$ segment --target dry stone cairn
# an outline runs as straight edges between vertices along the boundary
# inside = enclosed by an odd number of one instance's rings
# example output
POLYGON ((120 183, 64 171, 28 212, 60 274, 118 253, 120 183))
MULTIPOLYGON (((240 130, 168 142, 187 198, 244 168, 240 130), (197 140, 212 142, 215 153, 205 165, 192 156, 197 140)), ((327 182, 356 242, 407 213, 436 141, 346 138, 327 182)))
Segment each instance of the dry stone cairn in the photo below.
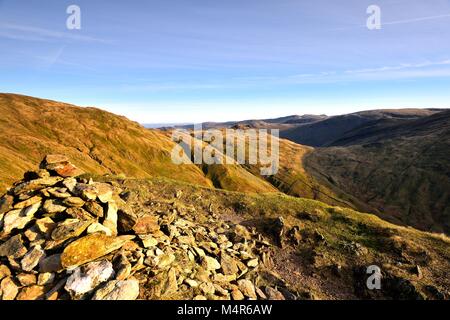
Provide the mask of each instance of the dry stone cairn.
POLYGON ((196 223, 186 215, 180 216, 175 210, 143 215, 133 211, 121 197, 124 193, 116 181, 98 182, 89 179, 63 155, 47 155, 37 171, 25 173, 23 180, 15 183, 0 200, 0 300, 71 299, 118 300, 153 299, 283 299, 282 294, 276 288, 255 286, 261 261, 267 259, 266 250, 270 245, 258 235, 239 225, 234 228, 228 226, 220 233, 210 226, 196 223))

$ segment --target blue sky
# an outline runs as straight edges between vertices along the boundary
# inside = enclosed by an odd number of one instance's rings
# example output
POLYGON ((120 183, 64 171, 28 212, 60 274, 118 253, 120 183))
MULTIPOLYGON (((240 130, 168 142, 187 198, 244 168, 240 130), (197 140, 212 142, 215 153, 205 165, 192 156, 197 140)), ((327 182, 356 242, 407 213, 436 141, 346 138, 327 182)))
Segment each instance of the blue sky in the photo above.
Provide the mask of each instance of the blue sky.
POLYGON ((395 0, 387 1, 343 0, 339 1, 261 0, 152 0, 148 1, 60 0, 0 0, 0 91, 19 93, 68 102, 84 106, 96 106, 144 123, 218 121, 273 117, 294 114, 314 113, 339 114, 367 109, 409 107, 450 107, 450 0, 395 0), (66 7, 76 3, 81 9, 81 30, 67 30, 66 25, 66 7), (381 8, 382 30, 366 29, 367 7, 375 3, 381 8))

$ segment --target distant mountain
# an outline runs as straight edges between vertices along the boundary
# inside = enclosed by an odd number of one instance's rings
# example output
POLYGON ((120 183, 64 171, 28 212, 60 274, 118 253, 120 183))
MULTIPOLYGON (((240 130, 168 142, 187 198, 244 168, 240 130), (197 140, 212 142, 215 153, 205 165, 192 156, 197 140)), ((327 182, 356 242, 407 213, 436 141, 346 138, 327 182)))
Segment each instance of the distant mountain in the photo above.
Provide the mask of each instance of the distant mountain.
POLYGON ((419 229, 450 233, 450 110, 439 112, 430 111, 431 115, 415 119, 414 115, 403 121, 396 119, 382 120, 348 132, 332 143, 337 146, 317 148, 305 157, 306 170, 327 186, 345 198, 341 192, 345 193, 360 210, 375 212, 384 219, 413 226, 419 229))
POLYGON ((400 123, 405 121, 417 119, 434 114, 443 110, 439 109, 387 109, 385 110, 377 110, 365 111, 336 116, 327 117, 321 120, 297 126, 286 128, 280 132, 280 136, 295 142, 306 145, 317 147, 334 145, 340 139, 342 139, 353 132, 357 129, 361 131, 368 127, 378 126, 378 129, 383 129, 383 125, 390 125, 400 123))
MULTIPOLYGON (((283 117, 268 119, 256 119, 239 121, 217 122, 207 122, 201 123, 203 129, 212 129, 235 128, 252 128, 259 129, 257 128, 274 129, 281 129, 286 130, 286 129, 295 127, 296 125, 312 123, 329 118, 325 115, 292 115, 283 117)), ((193 129, 193 123, 188 125, 181 125, 175 126, 176 128, 193 129)))

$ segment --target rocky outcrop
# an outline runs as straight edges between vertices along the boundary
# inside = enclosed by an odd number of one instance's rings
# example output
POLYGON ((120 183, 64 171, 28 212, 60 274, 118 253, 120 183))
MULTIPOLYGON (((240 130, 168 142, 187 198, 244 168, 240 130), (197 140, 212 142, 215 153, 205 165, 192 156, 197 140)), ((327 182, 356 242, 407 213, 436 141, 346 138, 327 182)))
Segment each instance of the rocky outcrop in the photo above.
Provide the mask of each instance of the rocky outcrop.
POLYGON ((95 182, 80 175, 80 171, 62 155, 49 155, 43 160, 38 171, 25 173, 23 180, 14 184, 0 200, 0 300, 64 299, 124 300, 131 299, 265 299, 272 297, 285 298, 275 287, 256 285, 259 268, 263 260, 267 260, 269 242, 264 240, 261 235, 240 225, 232 226, 225 224, 212 215, 205 225, 195 220, 195 212, 181 214, 175 210, 146 214, 134 212, 121 197, 123 191, 114 183, 95 182))

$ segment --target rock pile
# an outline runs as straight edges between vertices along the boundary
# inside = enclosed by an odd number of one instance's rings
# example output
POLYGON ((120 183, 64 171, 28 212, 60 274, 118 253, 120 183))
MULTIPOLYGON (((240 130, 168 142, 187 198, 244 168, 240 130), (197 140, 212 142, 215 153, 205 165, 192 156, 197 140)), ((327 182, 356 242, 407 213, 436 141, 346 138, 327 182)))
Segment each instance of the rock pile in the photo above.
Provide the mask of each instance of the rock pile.
POLYGON ((115 182, 95 182, 82 176, 80 172, 66 157, 59 155, 48 155, 41 164, 39 170, 25 173, 23 180, 14 184, 0 200, 0 300, 63 299, 126 300, 138 299, 284 299, 283 295, 275 288, 269 286, 261 287, 256 286, 258 265, 270 263, 269 244, 262 236, 240 225, 232 227, 220 222, 212 216, 207 224, 196 223, 191 215, 172 210, 148 214, 133 212, 124 199, 128 196, 115 182))

